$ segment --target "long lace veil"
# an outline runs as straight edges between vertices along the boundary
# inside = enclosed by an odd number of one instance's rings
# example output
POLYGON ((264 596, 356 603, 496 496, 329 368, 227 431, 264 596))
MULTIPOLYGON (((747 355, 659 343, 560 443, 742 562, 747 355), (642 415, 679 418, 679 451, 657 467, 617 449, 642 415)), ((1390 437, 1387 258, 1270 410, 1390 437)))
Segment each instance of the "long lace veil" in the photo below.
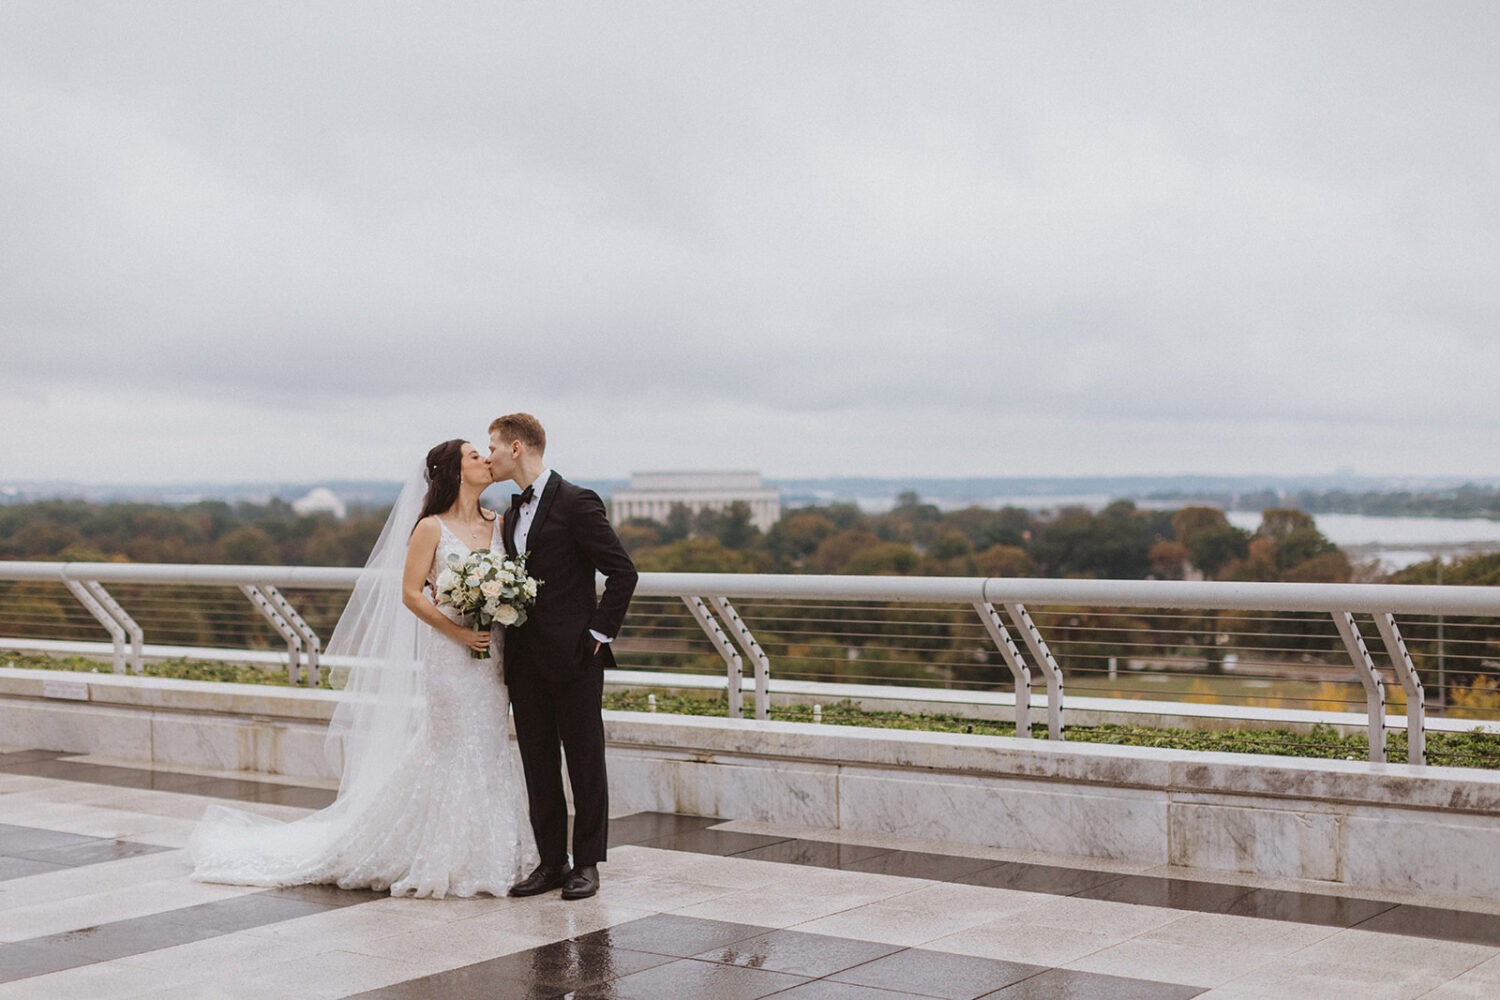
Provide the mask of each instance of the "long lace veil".
POLYGON ((285 824, 261 815, 216 804, 209 806, 186 846, 195 864, 194 879, 256 885, 279 885, 321 880, 329 861, 383 794, 383 786, 420 734, 426 693, 421 666, 429 633, 402 603, 402 574, 410 535, 419 515, 427 488, 421 468, 404 484, 330 640, 326 660, 332 668, 330 683, 343 689, 328 730, 324 748, 334 769, 341 771, 339 793, 331 806, 285 824))
POLYGON ((402 575, 410 536, 420 513, 427 486, 425 474, 420 468, 406 480, 328 643, 327 658, 335 666, 329 683, 344 690, 331 720, 324 748, 332 765, 341 772, 339 800, 358 799, 391 773, 418 732, 424 698, 422 661, 430 634, 402 602, 402 575))

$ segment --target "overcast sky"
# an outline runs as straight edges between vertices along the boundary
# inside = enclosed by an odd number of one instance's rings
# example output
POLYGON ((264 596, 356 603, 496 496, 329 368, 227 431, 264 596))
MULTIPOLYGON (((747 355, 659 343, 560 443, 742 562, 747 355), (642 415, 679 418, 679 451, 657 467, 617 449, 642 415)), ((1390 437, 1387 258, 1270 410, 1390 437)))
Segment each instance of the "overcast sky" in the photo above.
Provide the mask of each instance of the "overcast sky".
POLYGON ((845 474, 959 476, 1213 472, 1500 476, 1500 3, 1438 3, 831 3, 307 3, 2 0, 0 21, 0 479, 143 481, 401 478, 431 444, 455 435, 481 440, 491 416, 528 409, 548 424, 552 465, 580 479, 658 468, 756 468, 773 477, 845 474))

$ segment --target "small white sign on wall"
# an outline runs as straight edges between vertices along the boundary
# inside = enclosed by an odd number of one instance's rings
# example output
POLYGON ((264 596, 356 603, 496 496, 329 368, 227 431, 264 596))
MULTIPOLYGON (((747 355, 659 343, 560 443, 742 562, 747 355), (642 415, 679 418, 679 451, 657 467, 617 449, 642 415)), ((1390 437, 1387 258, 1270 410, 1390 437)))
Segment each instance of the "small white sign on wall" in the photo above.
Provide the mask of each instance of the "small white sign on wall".
POLYGON ((89 688, 86 682, 47 679, 43 684, 43 696, 49 698, 85 701, 89 700, 89 688))

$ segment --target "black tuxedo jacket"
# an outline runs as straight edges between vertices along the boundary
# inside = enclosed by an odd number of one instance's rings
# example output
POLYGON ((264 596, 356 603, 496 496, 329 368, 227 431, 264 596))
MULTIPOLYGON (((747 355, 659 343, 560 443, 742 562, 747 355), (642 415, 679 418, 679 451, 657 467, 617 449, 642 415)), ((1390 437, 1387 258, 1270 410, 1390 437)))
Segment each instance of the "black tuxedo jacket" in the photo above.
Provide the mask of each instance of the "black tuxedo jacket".
MULTIPOLYGON (((536 601, 523 625, 507 629, 504 655, 507 681, 522 673, 536 673, 550 681, 572 681, 589 669, 614 666, 613 655, 607 643, 595 655, 591 629, 611 638, 619 633, 638 578, 635 566, 609 523, 603 502, 596 493, 566 481, 554 469, 541 494, 527 538, 527 572, 540 582, 536 601), (603 598, 596 599, 596 571, 606 576, 603 598)), ((515 558, 516 509, 512 508, 504 514, 503 537, 507 553, 515 558)))

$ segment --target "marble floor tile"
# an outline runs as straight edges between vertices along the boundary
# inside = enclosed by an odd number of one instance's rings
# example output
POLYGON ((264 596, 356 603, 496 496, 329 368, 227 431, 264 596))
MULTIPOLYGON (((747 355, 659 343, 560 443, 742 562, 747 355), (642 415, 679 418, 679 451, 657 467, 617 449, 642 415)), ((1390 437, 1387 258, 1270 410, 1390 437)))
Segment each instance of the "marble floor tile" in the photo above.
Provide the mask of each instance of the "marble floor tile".
POLYGON ((246 929, 243 933, 274 942, 305 939, 335 941, 343 948, 358 948, 372 941, 390 937, 398 933, 415 933, 424 929, 446 925, 448 921, 390 907, 390 899, 355 906, 331 909, 324 912, 246 929))
POLYGON ((1500 916, 1404 904, 1392 907, 1358 924, 1357 928, 1362 931, 1373 931, 1472 943, 1500 947, 1500 916))
MULTIPOLYGON (((596 995, 612 1000, 663 1000, 670 997, 699 997, 717 1000, 753 1000, 779 993, 806 982, 805 978, 779 972, 683 959, 633 973, 616 980, 596 995)), ((580 995, 586 998, 596 994, 585 989, 580 995)))
POLYGON ((1049 898, 1032 893, 979 887, 961 884, 941 884, 924 886, 884 898, 885 905, 910 911, 924 918, 957 910, 986 922, 1017 914, 1035 907, 1040 901, 1049 898))
POLYGON ((1497 994, 1495 984, 1486 980, 1472 979, 1465 976, 1461 976, 1444 983, 1428 992, 1421 994, 1422 1000, 1494 1000, 1497 994))
POLYGON ((59 870, 42 879, 20 879, 9 882, 0 888, 0 908, 9 909, 38 904, 55 903, 75 896, 95 894, 117 888, 134 886, 164 878, 184 878, 189 868, 176 852, 162 852, 77 868, 59 870))
POLYGON ((782 842, 784 838, 754 834, 738 833, 705 828, 705 829, 683 831, 662 836, 640 845, 661 849, 704 855, 730 856, 782 842))
POLYGON ((1120 943, 1121 937, 1095 933, 1085 928, 1019 924, 1007 918, 984 924, 926 942, 921 946, 927 950, 944 951, 1047 967, 1058 967, 1120 943))
POLYGON ((600 894, 623 901, 627 905, 669 912, 707 902, 743 890, 719 885, 707 885, 697 882, 647 876, 635 876, 625 879, 610 879, 601 886, 600 894))
POLYGON ((899 951, 898 946, 838 938, 787 930, 777 930, 704 952, 694 957, 702 960, 789 973, 814 978, 824 977, 899 951))
POLYGON ((673 909, 679 915, 712 919, 741 921, 769 927, 782 928, 819 918, 864 904, 860 901, 831 896, 799 892, 789 887, 733 892, 700 903, 673 909))
POLYGON ((192 981, 192 975, 184 970, 142 968, 118 961, 85 965, 48 974, 0 984, 0 1000, 39 1000, 43 998, 68 998, 72 1000, 91 998, 118 1000, 135 997, 153 997, 180 984, 192 981))
POLYGON ((117 886, 98 893, 72 895, 54 900, 35 901, 12 908, 8 897, 0 897, 5 906, 0 912, 0 940, 13 942, 92 927, 102 923, 134 919, 179 911, 184 908, 246 896, 256 891, 248 888, 192 882, 183 876, 117 886))
POLYGON ((1479 963, 1464 973, 1464 977, 1490 982, 1497 985, 1496 995, 1500 997, 1500 955, 1479 963))
MULTIPOLYGON (((434 970, 407 961, 336 950, 263 965, 254 985, 258 991, 243 994, 248 997, 295 997, 299 1000, 329 1000, 402 981, 434 970)), ((430 954, 428 961, 441 966, 446 960, 442 952, 430 954)))
POLYGON ((1325 925, 1266 920, 1221 914, 1187 913, 1179 919, 1139 934, 1139 940, 1162 941, 1195 948, 1219 948, 1227 941, 1232 941, 1236 950, 1252 953, 1275 956, 1286 955, 1306 948, 1339 932, 1339 928, 1325 925))
POLYGON ((366 1000, 429 1000, 440 997, 446 1000, 491 1000, 501 996, 527 997, 556 995, 566 991, 583 991, 598 984, 681 959, 624 949, 582 945, 575 941, 563 940, 487 961, 410 980, 361 995, 366 1000))
POLYGON ((539 938, 551 941, 580 937, 602 929, 655 915, 656 910, 623 904, 601 895, 584 900, 566 901, 554 896, 543 899, 534 898, 501 901, 505 904, 488 912, 445 924, 446 928, 456 933, 482 933, 499 942, 515 938, 539 938))
POLYGON ((775 1000, 914 1000, 920 995, 845 983, 825 979, 812 981, 775 995, 775 1000))
POLYGON ((845 870, 884 874, 902 877, 947 882, 992 866, 989 860, 953 855, 895 850, 882 853, 845 865, 845 870))
POLYGON ((1331 966, 1317 974, 1272 968, 1257 971, 1249 976, 1227 982, 1200 995, 1205 1000, 1288 1000, 1294 998, 1314 1000, 1414 1000, 1432 990, 1432 984, 1389 979, 1373 979, 1348 974, 1349 970, 1342 966, 1331 966))
POLYGON ((484 961, 553 942, 555 938, 543 932, 526 933, 509 924, 498 926, 486 916, 418 930, 401 931, 382 937, 369 937, 358 943, 342 939, 336 943, 344 951, 396 960, 430 972, 451 969, 484 961))
POLYGON ((1374 981, 1393 977, 1402 978, 1415 974, 1438 981, 1456 976, 1500 955, 1500 949, 1482 944, 1443 941, 1350 929, 1341 931, 1284 957, 1281 963, 1287 968, 1315 975, 1320 967, 1337 965, 1351 969, 1353 978, 1374 981))
POLYGON ((985 1000, 1184 1000, 1203 995, 1203 990, 1199 987, 1150 980, 1082 973, 1064 969, 1051 969, 986 997, 985 1000))
POLYGON ((872 903, 794 925, 794 930, 908 946, 915 946, 965 930, 986 922, 985 918, 957 911, 942 914, 930 913, 919 919, 914 919, 914 911, 882 903, 872 903))
POLYGON ((1119 873, 1047 865, 1012 862, 1003 862, 960 875, 955 881, 971 885, 1057 895, 1070 895, 1101 887, 1122 877, 1119 873))
POLYGON ((832 981, 913 993, 950 1000, 975 1000, 1046 971, 1041 967, 992 959, 919 949, 905 949, 826 977, 832 981))
POLYGON ((1064 963, 1071 970, 1142 979, 1152 979, 1207 988, 1230 981, 1277 962, 1278 956, 1219 946, 1211 948, 1191 946, 1168 941, 1150 940, 1138 937, 1064 963))
POLYGON ((1185 916, 1184 912, 1165 908, 1072 897, 1037 896, 1037 904, 1018 911, 1011 916, 1017 923, 1067 928, 1086 927, 1093 932, 1120 938, 1132 937, 1175 922, 1185 916))
POLYGON ((853 844, 844 844, 810 840, 795 839, 778 841, 767 846, 739 853, 738 857, 794 865, 838 869, 887 853, 891 849, 853 844))
POLYGON ((651 864, 657 877, 721 886, 727 889, 753 889, 764 885, 768 880, 776 878, 783 869, 772 863, 641 847, 636 850, 652 850, 651 864))
POLYGON ((579 938, 582 944, 615 947, 666 955, 677 958, 688 958, 708 950, 727 946, 765 933, 767 928, 734 922, 693 919, 670 914, 660 914, 611 927, 579 938))
POLYGON ((264 938, 241 932, 235 932, 124 957, 110 964, 152 972, 168 980, 203 982, 221 979, 253 978, 257 971, 271 960, 278 962, 331 950, 337 943, 321 938, 278 941, 272 948, 264 938))

